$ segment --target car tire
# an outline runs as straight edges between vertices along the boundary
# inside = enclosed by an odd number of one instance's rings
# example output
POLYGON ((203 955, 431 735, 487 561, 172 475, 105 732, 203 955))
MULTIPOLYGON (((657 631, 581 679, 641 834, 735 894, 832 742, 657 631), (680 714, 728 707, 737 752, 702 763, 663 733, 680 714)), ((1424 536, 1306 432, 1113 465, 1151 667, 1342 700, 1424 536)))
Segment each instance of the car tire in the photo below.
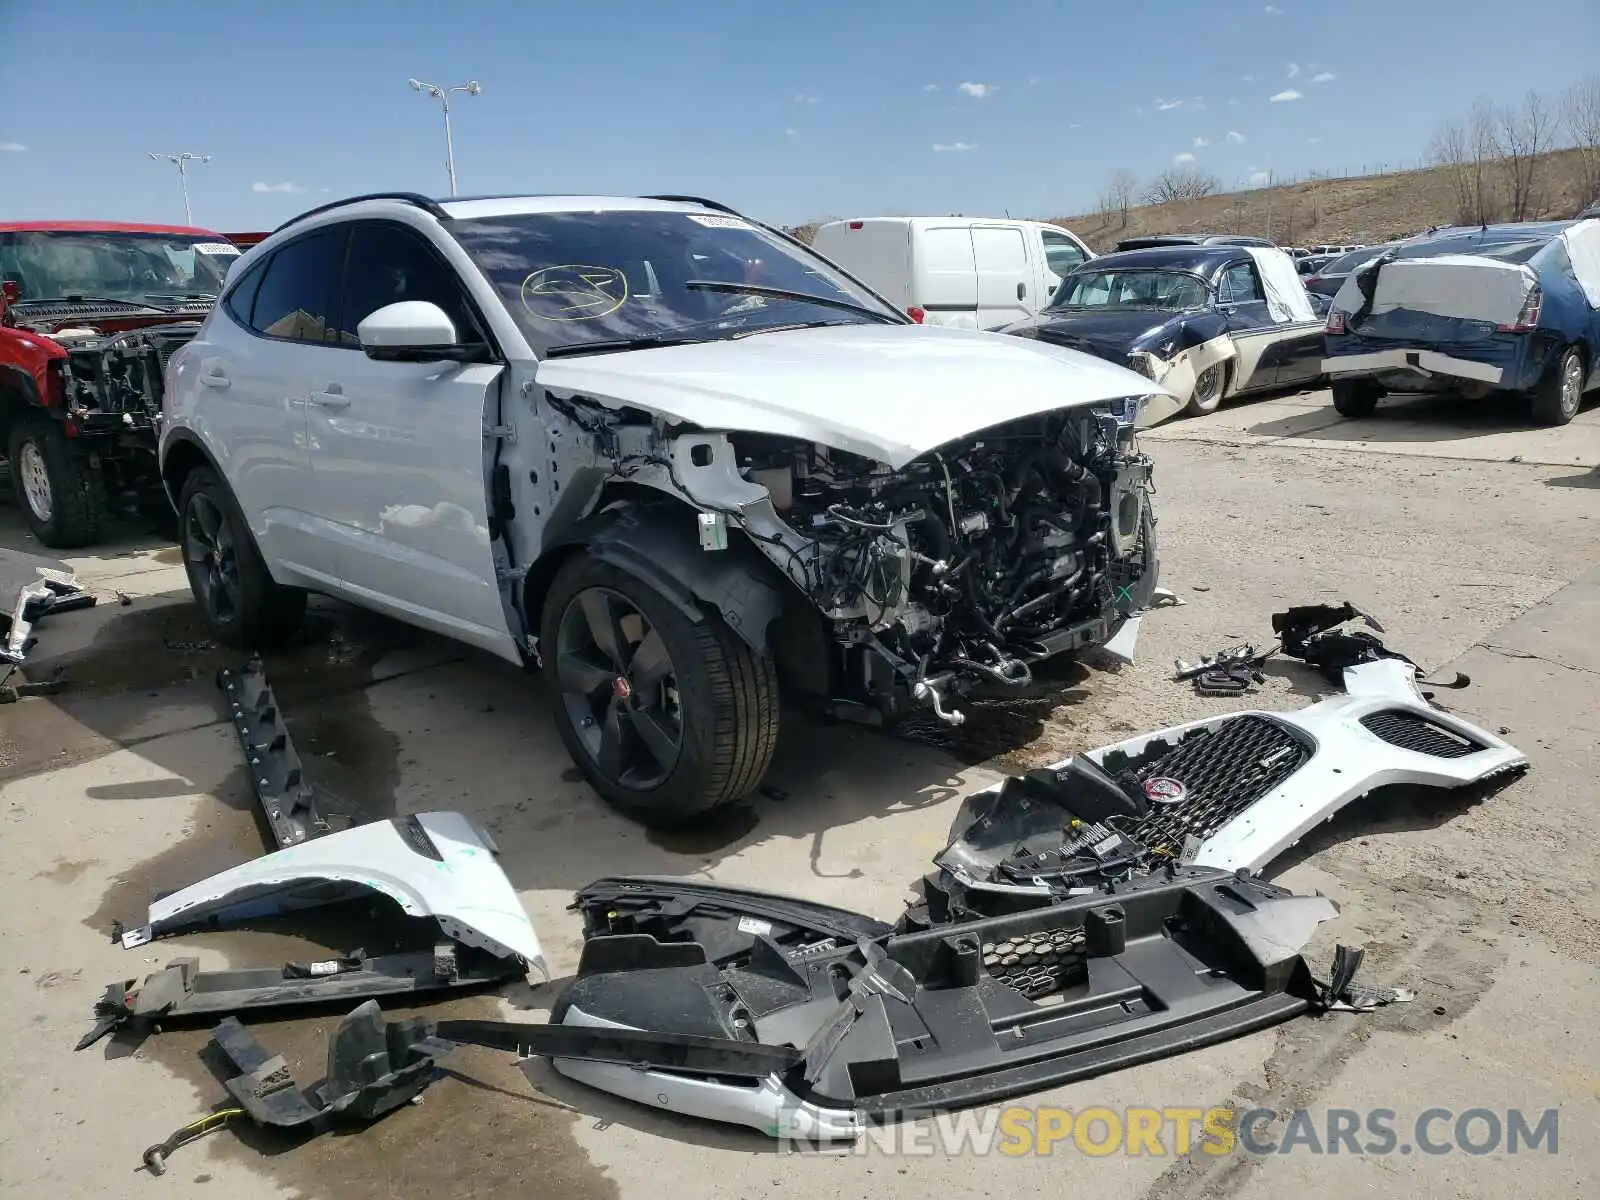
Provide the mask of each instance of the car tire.
POLYGON ((1367 381, 1333 380, 1330 386, 1335 410, 1342 416, 1348 418, 1360 418, 1372 416, 1380 399, 1385 395, 1384 390, 1367 381))
POLYGON ((1541 425, 1560 426, 1570 423, 1581 410, 1585 365, 1581 351, 1575 346, 1569 346, 1528 397, 1531 414, 1541 425))
POLYGON ((1190 399, 1184 410, 1184 414, 1190 417, 1206 415, 1216 411, 1222 401, 1227 381, 1227 368, 1224 362, 1213 363, 1196 377, 1190 399))
POLYGON ((236 500, 224 482, 210 467, 195 467, 184 479, 178 506, 179 529, 178 540, 190 586, 207 627, 216 640, 232 648, 252 652, 282 644, 300 628, 308 601, 305 591, 277 584, 272 578, 236 500))
POLYGON ((675 602, 634 576, 580 552, 558 570, 543 604, 540 635, 542 672, 563 743, 588 782, 607 803, 647 827, 668 829, 753 792, 768 769, 777 740, 779 711, 776 669, 770 656, 756 652, 711 611, 692 619, 675 602), (616 651, 601 648, 608 639, 616 651))
POLYGON ((87 453, 65 436, 60 423, 39 412, 25 412, 13 425, 6 450, 16 501, 31 533, 45 546, 56 550, 85 547, 97 539, 106 509, 104 486, 87 453))

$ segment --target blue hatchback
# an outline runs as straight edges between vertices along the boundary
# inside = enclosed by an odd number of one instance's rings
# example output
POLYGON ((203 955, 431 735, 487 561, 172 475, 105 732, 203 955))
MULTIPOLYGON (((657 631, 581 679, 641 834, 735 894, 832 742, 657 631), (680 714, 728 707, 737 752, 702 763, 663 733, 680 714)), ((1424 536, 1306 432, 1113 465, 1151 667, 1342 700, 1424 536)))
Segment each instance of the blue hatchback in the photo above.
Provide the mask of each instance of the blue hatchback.
POLYGON ((1583 393, 1600 383, 1600 219, 1455 228, 1393 247, 1347 278, 1334 298, 1326 321, 1323 369, 1330 379, 1335 408, 1346 417, 1368 416, 1388 391, 1459 391, 1469 396, 1502 393, 1522 398, 1540 423, 1568 424, 1580 409, 1583 393))

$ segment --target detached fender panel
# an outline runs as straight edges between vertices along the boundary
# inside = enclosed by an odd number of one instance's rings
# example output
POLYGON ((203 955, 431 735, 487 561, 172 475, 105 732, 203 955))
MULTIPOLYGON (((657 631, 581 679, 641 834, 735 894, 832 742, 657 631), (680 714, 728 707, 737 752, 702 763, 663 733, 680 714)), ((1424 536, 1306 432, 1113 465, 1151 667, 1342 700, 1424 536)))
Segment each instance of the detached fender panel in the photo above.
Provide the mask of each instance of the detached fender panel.
POLYGON ((328 834, 240 865, 161 898, 150 906, 147 925, 124 933, 121 944, 127 949, 198 926, 213 926, 347 899, 354 889, 368 889, 392 898, 408 916, 434 919, 446 936, 504 958, 517 957, 548 976, 539 939, 507 877, 496 862, 494 842, 460 813, 432 812, 366 824, 328 834))
MULTIPOLYGON (((545 553, 575 546, 599 560, 635 576, 677 604, 691 620, 703 617, 699 604, 715 607, 725 622, 757 652, 767 652, 767 628, 782 610, 787 586, 764 557, 740 540, 730 537, 727 549, 709 552, 701 548, 691 512, 684 506, 665 504, 637 504, 607 510, 575 523, 559 539, 545 547, 545 553)), ((531 623, 537 616, 531 612, 526 615, 531 623)))

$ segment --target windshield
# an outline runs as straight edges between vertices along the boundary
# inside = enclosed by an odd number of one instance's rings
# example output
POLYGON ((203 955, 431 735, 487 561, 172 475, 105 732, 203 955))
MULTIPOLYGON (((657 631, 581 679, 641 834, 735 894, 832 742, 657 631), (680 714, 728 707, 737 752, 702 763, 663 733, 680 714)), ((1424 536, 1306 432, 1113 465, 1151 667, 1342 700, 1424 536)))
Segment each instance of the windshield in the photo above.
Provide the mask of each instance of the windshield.
POLYGON ((240 251, 229 243, 169 233, 75 232, 0 232, 0 280, 15 280, 21 287, 23 303, 76 296, 159 306, 190 297, 215 298, 228 269, 240 251))
POLYGON ((1513 264, 1525 264, 1552 242, 1550 237, 1524 238, 1495 242, 1485 242, 1468 239, 1452 239, 1442 242, 1424 243, 1412 249, 1401 249, 1396 256, 1403 259, 1424 259, 1450 254, 1468 255, 1493 259, 1513 264))
POLYGON ((794 325, 908 322, 902 315, 804 250, 734 216, 677 210, 619 211, 549 212, 450 221, 445 225, 483 270, 538 355, 659 340, 714 340, 794 325))
POLYGON ((1202 279, 1187 272, 1138 269, 1078 272, 1065 278, 1049 304, 1050 309, 1087 307, 1098 308, 1155 308, 1173 311, 1183 311, 1207 306, 1210 290, 1202 279))
POLYGON ((1344 255, 1326 264, 1319 273, 1325 276, 1348 275, 1364 263, 1391 249, 1388 245, 1364 248, 1344 255))

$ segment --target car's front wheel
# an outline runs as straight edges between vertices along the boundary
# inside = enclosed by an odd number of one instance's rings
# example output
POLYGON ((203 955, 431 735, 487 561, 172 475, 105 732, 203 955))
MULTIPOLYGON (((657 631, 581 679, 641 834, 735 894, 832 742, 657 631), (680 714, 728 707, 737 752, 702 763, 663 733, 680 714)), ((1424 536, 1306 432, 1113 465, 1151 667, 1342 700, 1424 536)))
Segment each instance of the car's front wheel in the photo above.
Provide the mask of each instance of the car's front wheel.
POLYGON ((308 602, 304 591, 279 585, 273 580, 238 505, 225 483, 209 467, 197 467, 185 477, 179 500, 179 540, 190 588, 207 626, 216 639, 231 648, 253 651, 283 642, 299 628, 308 602))
POLYGON ((45 546, 58 549, 80 548, 96 540, 105 510, 104 488, 86 453, 65 436, 60 423, 39 412, 25 412, 14 424, 7 444, 7 455, 17 502, 30 531, 45 546))
POLYGON ((540 637, 543 672, 564 745, 591 785, 610 804, 648 827, 676 825, 752 792, 764 775, 776 744, 779 712, 776 673, 770 656, 756 653, 713 612, 693 620, 671 601, 635 577, 581 553, 562 565, 543 604, 540 637))
POLYGON ((1361 418, 1371 416, 1384 393, 1377 385, 1362 380, 1334 380, 1330 385, 1335 410, 1344 418, 1361 418))
POLYGON ((1568 347, 1557 362, 1546 374, 1529 398, 1530 410, 1536 420, 1547 426, 1560 426, 1570 423, 1577 415, 1582 403, 1582 394, 1585 372, 1582 354, 1577 347, 1568 347))
POLYGON ((1218 362, 1213 364, 1200 373, 1195 382, 1190 399, 1185 409, 1185 414, 1189 416, 1205 415, 1215 411, 1220 405, 1223 395, 1226 376, 1226 364, 1218 362))

